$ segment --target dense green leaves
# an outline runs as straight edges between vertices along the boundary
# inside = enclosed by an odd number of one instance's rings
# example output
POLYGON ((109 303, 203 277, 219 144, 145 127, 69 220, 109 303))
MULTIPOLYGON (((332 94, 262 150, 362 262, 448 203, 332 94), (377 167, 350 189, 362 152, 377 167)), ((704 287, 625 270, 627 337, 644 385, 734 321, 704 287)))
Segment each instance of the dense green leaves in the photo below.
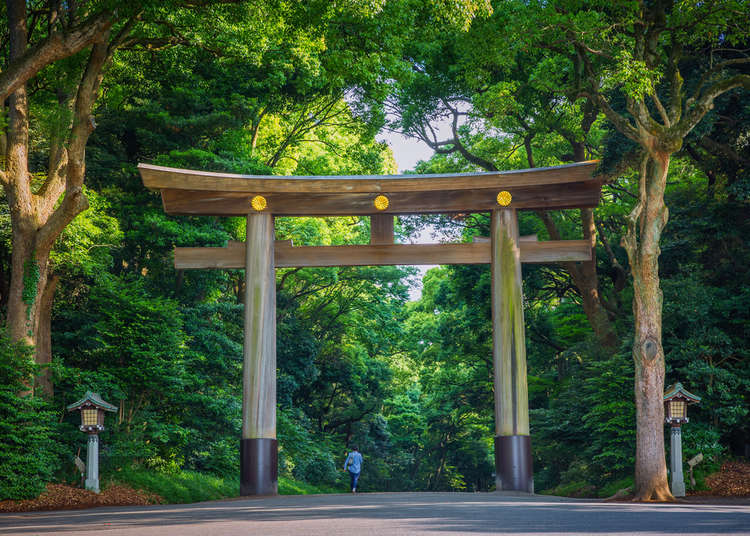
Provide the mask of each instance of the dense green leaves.
POLYGON ((31 395, 25 382, 36 371, 30 359, 31 349, 12 342, 4 330, 0 330, 0 450, 3 454, 0 458, 0 500, 34 498, 42 491, 58 469, 63 448, 57 440, 59 429, 54 417, 54 412, 45 400, 31 395))

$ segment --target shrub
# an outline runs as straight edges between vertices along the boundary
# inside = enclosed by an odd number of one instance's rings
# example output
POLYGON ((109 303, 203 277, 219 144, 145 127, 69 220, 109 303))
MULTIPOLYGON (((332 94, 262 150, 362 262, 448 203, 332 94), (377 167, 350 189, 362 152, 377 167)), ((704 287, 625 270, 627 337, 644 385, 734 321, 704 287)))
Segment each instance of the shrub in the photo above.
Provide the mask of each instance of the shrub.
POLYGON ((42 398, 28 394, 27 382, 31 381, 37 369, 33 361, 31 348, 12 342, 4 330, 0 330, 0 454, 0 500, 36 498, 52 478, 54 471, 59 467, 61 447, 54 439, 58 434, 53 413, 42 398))

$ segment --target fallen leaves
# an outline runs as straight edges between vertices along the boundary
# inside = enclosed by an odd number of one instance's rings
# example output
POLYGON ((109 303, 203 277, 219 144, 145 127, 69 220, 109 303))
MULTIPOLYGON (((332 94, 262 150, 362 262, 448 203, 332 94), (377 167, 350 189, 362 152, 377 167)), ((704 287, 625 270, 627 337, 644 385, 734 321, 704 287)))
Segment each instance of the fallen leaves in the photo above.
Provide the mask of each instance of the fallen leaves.
POLYGON ((705 495, 729 497, 730 496, 750 496, 750 463, 736 462, 725 462, 721 467, 720 471, 711 475, 706 477, 705 481, 710 490, 706 491, 693 492, 691 495, 705 495))
POLYGON ((0 512, 22 512, 40 510, 73 509, 87 508, 97 506, 123 506, 157 504, 162 503, 163 499, 155 494, 120 485, 112 485, 98 494, 90 491, 61 484, 48 484, 45 491, 36 499, 22 500, 8 500, 0 501, 0 512))

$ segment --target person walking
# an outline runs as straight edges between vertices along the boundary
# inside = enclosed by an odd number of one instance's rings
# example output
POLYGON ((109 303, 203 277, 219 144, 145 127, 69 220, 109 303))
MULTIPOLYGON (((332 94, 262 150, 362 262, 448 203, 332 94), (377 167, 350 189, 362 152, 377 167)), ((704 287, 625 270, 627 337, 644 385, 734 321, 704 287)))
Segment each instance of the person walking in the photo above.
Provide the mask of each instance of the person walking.
POLYGON ((351 489, 352 493, 356 493, 357 485, 361 470, 363 458, 357 447, 353 445, 351 453, 349 452, 345 461, 344 469, 349 471, 351 482, 351 489))

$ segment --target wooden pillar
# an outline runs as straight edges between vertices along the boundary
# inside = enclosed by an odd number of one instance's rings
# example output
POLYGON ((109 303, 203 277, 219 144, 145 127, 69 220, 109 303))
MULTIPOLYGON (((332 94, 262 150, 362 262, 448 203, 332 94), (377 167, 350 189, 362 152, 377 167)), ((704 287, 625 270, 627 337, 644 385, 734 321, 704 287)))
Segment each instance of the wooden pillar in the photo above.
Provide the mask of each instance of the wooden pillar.
POLYGON ((241 466, 240 495, 268 495, 277 493, 278 465, 276 431, 276 320, 273 216, 265 213, 254 213, 247 216, 247 231, 245 265, 246 276, 244 323, 242 435, 240 449, 241 466))
POLYGON ((493 348, 495 412, 496 428, 495 441, 496 485, 497 491, 516 491, 533 493, 533 476, 529 429, 528 394, 520 253, 517 214, 515 209, 506 208, 493 211, 491 226, 492 249, 491 254, 493 348))

